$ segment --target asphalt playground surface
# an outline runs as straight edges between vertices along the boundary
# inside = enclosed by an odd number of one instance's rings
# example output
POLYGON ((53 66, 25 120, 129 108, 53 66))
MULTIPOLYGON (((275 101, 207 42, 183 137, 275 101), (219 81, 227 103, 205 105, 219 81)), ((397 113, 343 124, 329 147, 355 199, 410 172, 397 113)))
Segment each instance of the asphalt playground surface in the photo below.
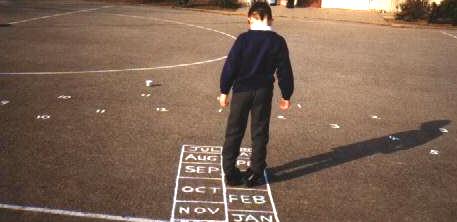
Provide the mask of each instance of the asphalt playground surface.
MULTIPOLYGON (((167 221, 186 217, 197 220, 219 220, 215 216, 232 221, 427 221, 457 221, 457 215, 457 61, 457 30, 403 29, 381 26, 310 20, 275 19, 274 29, 287 39, 295 77, 296 90, 292 98, 293 107, 287 112, 273 106, 268 151, 268 186, 261 195, 255 189, 241 195, 222 186, 216 190, 223 204, 199 203, 199 192, 182 193, 192 188, 221 186, 212 182, 179 180, 178 176, 210 163, 199 163, 188 168, 181 164, 187 149, 201 149, 209 145, 213 151, 199 155, 205 158, 212 154, 218 160, 217 147, 222 145, 228 110, 219 111, 218 101, 220 72, 226 55, 236 36, 247 29, 246 18, 144 5, 126 5, 74 0, 58 1, 0 1, 0 23, 12 25, 0 28, 0 221, 109 221, 142 218, 146 221, 167 221), (177 198, 186 196, 190 202, 189 212, 175 207, 177 198), (239 215, 230 215, 222 205, 236 204, 228 201, 238 202, 239 215), (154 80, 153 87, 145 87, 145 80, 154 80), (175 184, 188 184, 186 189, 175 184)), ((242 147, 251 147, 248 129, 242 147)), ((274 103, 281 97, 276 85, 274 103)), ((214 198, 208 191, 206 198, 214 198)))

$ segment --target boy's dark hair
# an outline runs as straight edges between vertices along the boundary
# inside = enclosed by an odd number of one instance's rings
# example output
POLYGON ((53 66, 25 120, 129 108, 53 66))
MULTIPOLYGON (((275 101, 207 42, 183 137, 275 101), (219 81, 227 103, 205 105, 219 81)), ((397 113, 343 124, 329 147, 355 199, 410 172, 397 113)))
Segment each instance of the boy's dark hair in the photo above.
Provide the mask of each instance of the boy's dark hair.
POLYGON ((259 2, 255 2, 250 8, 248 13, 248 17, 253 17, 260 20, 264 20, 265 17, 269 18, 268 19, 268 20, 272 20, 272 12, 270 7, 268 3, 263 1, 257 1, 259 2))

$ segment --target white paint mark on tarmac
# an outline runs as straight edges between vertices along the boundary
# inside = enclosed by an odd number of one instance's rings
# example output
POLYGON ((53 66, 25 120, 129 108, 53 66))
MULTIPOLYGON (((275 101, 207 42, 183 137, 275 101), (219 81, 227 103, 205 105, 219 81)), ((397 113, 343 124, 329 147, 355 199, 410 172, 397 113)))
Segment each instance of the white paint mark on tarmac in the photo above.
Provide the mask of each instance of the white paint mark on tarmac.
POLYGON ((178 178, 187 179, 196 179, 211 180, 222 180, 221 178, 217 178, 203 177, 193 177, 185 176, 181 176, 178 178))
POLYGON ((438 155, 439 153, 439 151, 437 150, 432 149, 431 151, 430 149, 430 154, 433 155, 438 155))
POLYGON ((448 133, 448 130, 445 128, 439 128, 439 131, 443 133, 448 133))
POLYGON ((106 214, 97 213, 93 213, 77 211, 73 211, 57 209, 34 207, 23 206, 7 204, 0 204, 0 209, 6 209, 11 210, 22 211, 42 213, 58 215, 78 217, 87 218, 107 220, 116 221, 140 222, 164 222, 169 220, 157 220, 145 218, 132 217, 124 216, 118 216, 106 214))
POLYGON ((266 184, 271 204, 274 214, 274 216, 276 220, 276 222, 280 222, 275 205, 275 203, 274 203, 272 194, 268 178, 266 171, 265 169, 264 171, 264 177, 266 184))
POLYGON ((441 31, 442 34, 446 35, 455 39, 457 39, 457 36, 444 31, 441 31))
POLYGON ((389 139, 393 141, 400 141, 400 138, 395 136, 389 136, 389 139))
POLYGON ((227 33, 214 29, 198 25, 187 23, 171 20, 166 19, 162 19, 153 17, 139 16, 130 15, 122 14, 113 14, 111 15, 116 15, 118 16, 136 18, 140 19, 155 20, 160 21, 177 24, 196 28, 200 29, 215 32, 224 35, 233 39, 236 39, 236 37, 227 33))
POLYGON ((224 203, 225 217, 225 221, 228 222, 229 220, 228 210, 227 195, 227 190, 225 178, 225 173, 223 169, 223 160, 222 162, 223 157, 221 153, 220 157, 221 161, 220 162, 220 166, 222 170, 221 175, 222 182, 223 198, 224 203))
POLYGON ((176 202, 189 203, 208 203, 219 204, 223 204, 226 202, 216 201, 203 201, 187 200, 176 200, 176 202))
POLYGON ((272 211, 256 210, 247 210, 233 209, 229 209, 229 211, 236 212, 247 212, 262 213, 275 213, 272 211))
POLYGON ((7 104, 11 102, 8 100, 1 100, 0 103, 2 106, 7 104))
MULTIPOLYGON (((177 197, 179 184, 180 172, 181 174, 182 161, 184 153, 184 152, 181 151, 178 167, 178 171, 177 175, 175 179, 175 188, 174 192, 173 203, 171 217, 170 221, 172 222, 175 221, 175 210, 177 197)), ((184 150, 184 144, 181 149, 184 150)))
POLYGON ((36 119, 46 120, 51 118, 51 116, 46 114, 42 114, 44 115, 38 115, 37 114, 36 119))
POLYGON ((337 124, 329 124, 331 128, 337 129, 341 127, 337 124))
POLYGON ((280 119, 286 119, 286 117, 282 115, 278 115, 277 118, 280 119))
POLYGON ((68 99, 71 99, 71 96, 61 95, 56 98, 66 100, 68 99))
POLYGON ((7 23, 10 24, 10 25, 22 23, 34 21, 44 19, 55 17, 64 16, 64 15, 68 15, 85 12, 94 11, 99 9, 112 7, 114 6, 102 6, 104 7, 86 9, 75 11, 68 12, 64 13, 60 13, 46 16, 37 17, 23 20, 7 23))
POLYGON ((145 83, 147 87, 151 87, 153 84, 153 80, 145 80, 145 83))
POLYGON ((375 115, 371 115, 369 116, 373 119, 381 119, 379 116, 375 115))
POLYGON ((106 112, 106 109, 98 109, 97 108, 96 113, 102 114, 106 112))
MULTIPOLYGON (((210 63, 223 60, 227 58, 227 56, 223 56, 218 58, 205 60, 191 63, 186 63, 174 65, 161 66, 153 67, 131 68, 117 69, 93 70, 68 71, 51 72, 12 72, 0 73, 0 75, 47 75, 70 74, 84 74, 107 73, 123 72, 138 71, 144 71, 164 69, 168 69, 180 67, 184 67, 203 64, 210 63)), ((139 16, 120 14, 116 14, 108 13, 108 14, 120 16, 127 17, 142 19, 155 20, 167 22, 197 28, 201 29, 215 32, 223 35, 228 37, 232 39, 236 39, 236 37, 227 33, 214 29, 204 27, 172 20, 156 18, 152 17, 139 16)))
POLYGON ((169 111, 169 110, 163 107, 159 108, 156 108, 156 111, 162 112, 166 112, 169 111))
POLYGON ((201 61, 200 62, 188 63, 174 65, 162 66, 153 67, 137 68, 116 69, 102 70, 91 70, 73 71, 51 72, 26 72, 4 73, 0 73, 0 75, 46 75, 67 74, 85 74, 106 73, 124 72, 131 71, 145 71, 163 69, 169 69, 179 67, 184 67, 203 64, 208 63, 214 62, 226 59, 227 55, 219 58, 201 61))

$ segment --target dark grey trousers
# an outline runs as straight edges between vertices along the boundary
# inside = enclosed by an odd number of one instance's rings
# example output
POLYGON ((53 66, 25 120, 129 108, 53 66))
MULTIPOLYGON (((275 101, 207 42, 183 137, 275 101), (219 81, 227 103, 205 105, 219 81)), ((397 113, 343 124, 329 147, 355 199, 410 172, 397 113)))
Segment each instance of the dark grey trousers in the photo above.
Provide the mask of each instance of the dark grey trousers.
POLYGON ((264 88, 253 91, 234 93, 233 94, 230 106, 230 113, 228 118, 224 144, 222 153, 223 157, 223 164, 224 172, 227 174, 234 171, 236 164, 236 160, 240 152, 240 146, 244 135, 248 120, 249 112, 251 115, 251 137, 252 143, 251 170, 255 173, 262 173, 266 166, 266 149, 269 139, 269 127, 271 111, 271 107, 273 92, 273 88, 264 88))

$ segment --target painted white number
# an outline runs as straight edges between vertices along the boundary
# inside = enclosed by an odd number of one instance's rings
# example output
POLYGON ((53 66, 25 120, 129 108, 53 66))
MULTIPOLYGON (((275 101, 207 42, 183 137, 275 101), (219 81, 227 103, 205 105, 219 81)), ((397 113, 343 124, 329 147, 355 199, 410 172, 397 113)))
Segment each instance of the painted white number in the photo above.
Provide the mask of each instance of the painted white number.
POLYGON ((61 99, 62 99, 66 100, 71 98, 71 96, 61 95, 56 98, 61 99))
POLYGON ((36 119, 41 119, 45 120, 51 118, 51 117, 52 116, 48 115, 44 114, 46 115, 38 115, 37 114, 36 119))
POLYGON ((169 111, 169 110, 163 107, 159 108, 156 108, 156 111, 165 112, 169 111))
POLYGON ((100 113, 101 114, 106 112, 106 110, 104 109, 98 109, 97 108, 96 113, 100 113))
POLYGON ((143 93, 140 95, 143 97, 148 97, 152 94, 147 94, 143 93))

